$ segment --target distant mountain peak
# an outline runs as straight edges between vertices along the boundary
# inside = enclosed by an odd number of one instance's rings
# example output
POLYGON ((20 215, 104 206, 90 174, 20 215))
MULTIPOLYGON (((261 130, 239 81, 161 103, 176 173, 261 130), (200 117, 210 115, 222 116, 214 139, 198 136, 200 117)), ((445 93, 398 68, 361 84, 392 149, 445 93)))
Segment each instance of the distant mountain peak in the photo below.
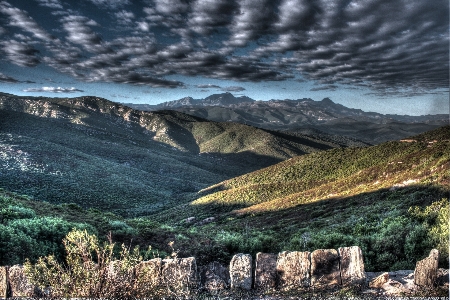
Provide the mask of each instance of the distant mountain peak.
POLYGON ((211 95, 205 98, 202 102, 205 104, 212 105, 210 104, 217 105, 224 105, 237 104, 247 102, 251 102, 256 101, 246 96, 235 97, 232 93, 228 92, 224 93, 211 95))
POLYGON ((327 97, 323 99, 322 98, 321 102, 327 104, 336 104, 329 98, 327 97))

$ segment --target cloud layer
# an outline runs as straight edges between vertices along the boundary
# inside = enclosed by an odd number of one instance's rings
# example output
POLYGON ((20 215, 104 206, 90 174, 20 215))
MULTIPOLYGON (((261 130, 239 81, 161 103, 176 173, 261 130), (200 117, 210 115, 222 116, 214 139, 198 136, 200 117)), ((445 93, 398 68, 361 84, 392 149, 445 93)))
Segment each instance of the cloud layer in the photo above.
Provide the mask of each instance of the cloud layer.
MULTIPOLYGON (((114 82, 155 87, 184 88, 185 83, 166 79, 168 75, 204 76, 210 78, 248 82, 277 81, 305 78, 319 84, 310 90, 335 90, 341 85, 357 88, 370 88, 378 95, 431 93, 437 89, 449 89, 449 19, 448 2, 443 0, 370 0, 366 1, 348 0, 257 0, 230 1, 226 0, 143 0, 144 5, 128 0, 87 0, 81 1, 33 0, 37 8, 48 10, 46 19, 32 10, 14 6, 14 1, 0 1, 0 48, 5 60, 18 66, 29 67, 45 64, 83 81, 114 82), (89 13, 103 10, 102 14, 89 13)), ((222 88, 227 91, 242 91, 243 87, 222 88)), ((216 88, 214 85, 198 88, 216 88)))
POLYGON ((67 88, 59 87, 42 87, 40 88, 29 88, 22 90, 25 92, 39 92, 58 93, 68 93, 85 92, 82 90, 78 89, 74 87, 67 88))

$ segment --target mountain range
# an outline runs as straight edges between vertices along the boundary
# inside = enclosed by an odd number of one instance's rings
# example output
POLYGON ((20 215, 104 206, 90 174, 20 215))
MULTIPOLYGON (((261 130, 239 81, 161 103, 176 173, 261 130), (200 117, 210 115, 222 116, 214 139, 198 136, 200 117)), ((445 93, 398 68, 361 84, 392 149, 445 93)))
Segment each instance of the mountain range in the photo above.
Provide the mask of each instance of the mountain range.
POLYGON ((372 144, 376 144, 390 140, 396 140, 430 130, 449 123, 449 114, 415 116, 373 113, 346 107, 340 104, 335 103, 328 98, 318 101, 307 98, 292 100, 280 100, 257 101, 245 96, 236 97, 229 93, 211 95, 203 99, 195 99, 188 97, 177 100, 165 102, 155 105, 126 103, 135 109, 151 111, 166 109, 174 110, 195 116, 218 122, 235 122, 266 129, 301 133, 307 130, 317 130, 330 134, 352 137, 372 144))
POLYGON ((197 191, 212 184, 265 167, 295 156, 336 147, 363 146, 368 144, 352 139, 328 135, 300 134, 291 134, 261 129, 238 123, 225 122, 219 123, 174 111, 143 112, 102 98, 90 97, 68 98, 22 97, 0 93, 0 187, 32 196, 37 199, 57 203, 75 203, 84 207, 96 207, 128 215, 147 214, 194 198, 197 191))

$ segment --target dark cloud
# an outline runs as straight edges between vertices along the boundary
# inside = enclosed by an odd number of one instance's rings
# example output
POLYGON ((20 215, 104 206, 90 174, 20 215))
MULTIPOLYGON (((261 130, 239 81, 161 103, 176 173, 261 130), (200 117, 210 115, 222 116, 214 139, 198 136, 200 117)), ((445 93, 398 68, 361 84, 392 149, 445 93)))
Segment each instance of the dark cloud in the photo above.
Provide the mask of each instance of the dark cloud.
POLYGON ((0 82, 7 83, 29 83, 27 84, 36 83, 34 82, 29 80, 23 81, 18 80, 15 78, 8 76, 4 74, 0 73, 0 82))
POLYGON ((226 87, 222 88, 223 91, 232 92, 240 92, 245 90, 245 88, 238 86, 228 86, 230 87, 226 87))
POLYGON ((27 67, 33 67, 40 63, 40 60, 37 55, 38 55, 39 51, 26 42, 21 42, 14 40, 8 40, 0 42, 0 44, 9 61, 17 65, 27 67))
POLYGON ((200 85, 194 85, 198 88, 206 89, 211 88, 221 89, 221 87, 217 85, 211 84, 202 84, 200 85))
POLYGON ((225 0, 196 0, 192 6, 192 12, 189 16, 187 24, 191 30, 202 35, 209 34, 220 27, 229 25, 231 24, 233 15, 237 12, 238 6, 235 1, 225 0))
POLYGON ((338 89, 338 86, 334 85, 325 85, 327 86, 323 86, 312 88, 311 87, 310 91, 320 91, 327 90, 334 91, 338 89))
POLYGON ((20 82, 17 79, 7 76, 1 73, 0 74, 0 82, 11 83, 15 83, 20 82))
POLYGON ((52 8, 57 9, 62 9, 63 7, 60 1, 58 0, 35 0, 42 6, 48 7, 52 8))
POLYGON ((166 80, 165 76, 173 74, 248 82, 291 80, 299 77, 319 84, 311 90, 335 89, 344 85, 354 88, 372 89, 374 95, 408 95, 432 92, 439 89, 448 88, 449 78, 449 15, 448 2, 443 0, 372 0, 368 1, 346 0, 238 0, 144 0, 140 2, 128 0, 83 0, 80 5, 70 1, 70 10, 62 10, 69 3, 59 0, 33 0, 42 8, 59 9, 51 12, 56 19, 40 24, 36 20, 43 20, 31 10, 27 11, 14 7, 10 1, 0 1, 0 44, 7 60, 22 66, 34 66, 41 61, 59 71, 86 81, 99 81, 141 84, 158 87, 185 87, 181 82, 166 80), (97 17, 84 12, 87 2, 107 11, 97 17), (44 29, 53 27, 51 34, 44 29))
POLYGON ((18 27, 25 31, 32 33, 35 37, 41 40, 46 41, 50 41, 55 38, 49 34, 36 23, 28 14, 28 13, 12 6, 6 1, 2 1, 0 4, 0 12, 8 16, 9 16, 9 20, 8 25, 18 27))
POLYGON ((67 88, 57 87, 42 87, 40 88, 29 88, 22 90, 25 92, 40 92, 59 93, 68 93, 85 92, 82 90, 78 89, 74 87, 67 88))
POLYGON ((147 85, 152 87, 171 88, 183 88, 186 86, 181 82, 177 81, 169 80, 135 72, 130 70, 115 68, 105 68, 98 70, 93 70, 85 79, 85 80, 94 82, 98 81, 130 84, 137 85, 147 85))
POLYGON ((258 1, 252 0, 245 0, 240 2, 239 13, 235 15, 230 29, 231 35, 227 45, 239 47, 245 46, 251 41, 259 39, 262 35, 270 32, 270 26, 274 21, 276 16, 275 11, 274 2, 269 0, 262 0, 258 1))
POLYGON ((130 11, 122 10, 121 11, 115 12, 114 15, 118 22, 118 23, 126 25, 129 25, 133 23, 133 20, 135 17, 134 13, 130 11))
POLYGON ((73 15, 68 16, 64 16, 61 20, 64 29, 68 34, 67 39, 71 42, 82 46, 86 50, 90 52, 97 53, 108 52, 109 50, 102 42, 100 35, 92 30, 90 26, 99 26, 95 21, 90 19, 83 16, 73 15))
POLYGON ((89 0, 89 1, 102 8, 105 8, 116 9, 130 4, 130 0, 89 0))

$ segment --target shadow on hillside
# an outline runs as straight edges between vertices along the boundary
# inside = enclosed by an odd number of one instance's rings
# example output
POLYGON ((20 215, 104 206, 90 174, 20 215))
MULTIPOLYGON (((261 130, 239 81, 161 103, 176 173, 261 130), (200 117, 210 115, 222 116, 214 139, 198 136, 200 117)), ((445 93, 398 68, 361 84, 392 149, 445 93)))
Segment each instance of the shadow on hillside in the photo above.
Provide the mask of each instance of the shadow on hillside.
MULTIPOLYGON (((395 190, 381 189, 348 197, 325 199, 298 205, 294 207, 270 211, 248 210, 240 215, 236 210, 240 205, 221 205, 213 204, 184 206, 183 211, 177 210, 178 215, 169 211, 159 220, 173 225, 177 224, 192 230, 215 236, 218 243, 227 249, 229 259, 234 253, 249 253, 254 255, 258 252, 273 253, 284 251, 312 251, 316 249, 326 249, 359 245, 364 249, 369 269, 386 271, 395 263, 397 258, 401 258, 404 264, 395 266, 407 266, 413 268, 412 263, 427 256, 431 246, 422 242, 427 236, 427 225, 423 225, 422 235, 418 229, 424 221, 407 212, 410 207, 418 206, 422 209, 449 196, 449 188, 421 185, 395 188, 395 190), (195 221, 188 224, 180 218, 194 217, 195 221), (414 253, 414 259, 411 263, 408 259, 408 253, 414 253)), ((179 245, 187 248, 183 255, 196 255, 199 250, 186 245, 179 245)), ((220 254, 209 253, 208 260, 216 260, 221 258, 220 254)), ((444 256, 439 264, 449 263, 444 256)))
MULTIPOLYGON (((435 201, 450 197, 450 189, 445 187, 440 187, 428 185, 410 185, 410 186, 391 188, 385 188, 348 197, 335 197, 318 200, 313 202, 299 203, 287 208, 279 208, 271 206, 270 201, 254 205, 242 203, 238 204, 227 204, 215 202, 211 202, 207 204, 191 204, 190 208, 193 215, 198 214, 212 216, 218 218, 226 218, 232 216, 236 218, 236 222, 247 222, 251 219, 252 226, 256 228, 267 228, 272 226, 276 228, 281 228, 284 224, 290 226, 306 226, 311 222, 316 221, 337 215, 350 217, 353 215, 357 215, 365 209, 378 209, 386 211, 398 209, 407 209, 412 206, 424 207, 435 201)), ((320 224, 326 226, 325 222, 320 224)))

